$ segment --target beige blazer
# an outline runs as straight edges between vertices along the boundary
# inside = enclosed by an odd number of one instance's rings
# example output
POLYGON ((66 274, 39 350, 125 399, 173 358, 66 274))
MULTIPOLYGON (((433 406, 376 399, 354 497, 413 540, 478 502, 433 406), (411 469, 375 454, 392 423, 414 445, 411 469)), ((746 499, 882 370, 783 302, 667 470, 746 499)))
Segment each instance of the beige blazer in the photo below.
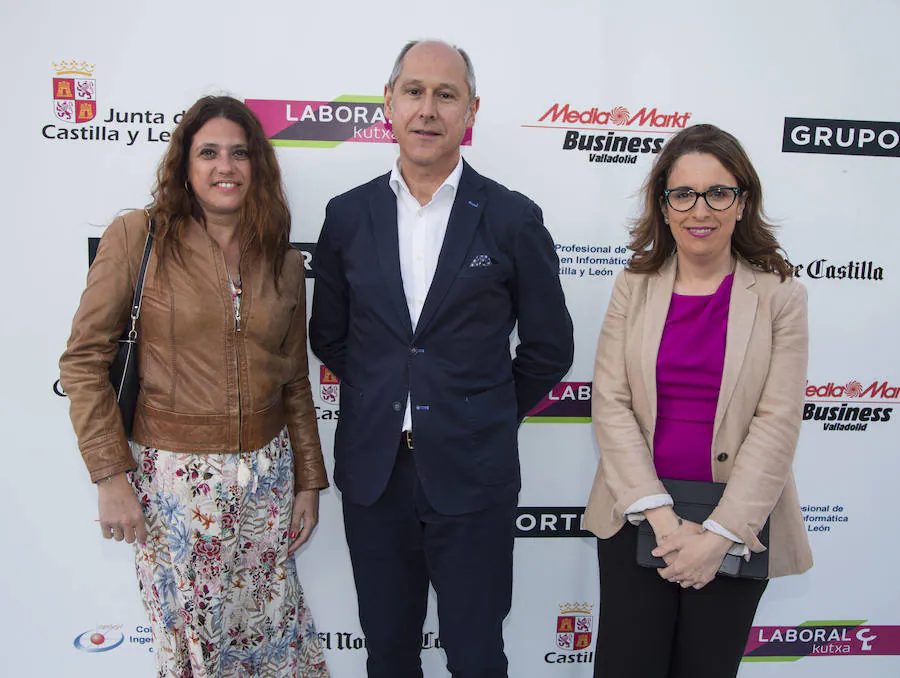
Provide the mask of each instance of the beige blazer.
MULTIPOLYGON (((806 289, 793 278, 782 282, 777 275, 760 271, 738 259, 730 300, 723 374, 714 423, 711 462, 714 481, 728 483, 722 499, 710 518, 742 539, 754 553, 766 550, 756 536, 770 514, 770 577, 801 573, 813 565, 792 471, 792 463, 801 427, 808 354, 807 303, 806 289)), ((592 416, 601 457, 584 518, 585 527, 602 539, 612 537, 626 521, 624 510, 642 497, 666 493, 655 472, 652 449, 657 412, 656 389, 656 360, 675 280, 676 266, 674 256, 656 273, 642 274, 624 271, 617 277, 598 343, 593 383, 592 416)))

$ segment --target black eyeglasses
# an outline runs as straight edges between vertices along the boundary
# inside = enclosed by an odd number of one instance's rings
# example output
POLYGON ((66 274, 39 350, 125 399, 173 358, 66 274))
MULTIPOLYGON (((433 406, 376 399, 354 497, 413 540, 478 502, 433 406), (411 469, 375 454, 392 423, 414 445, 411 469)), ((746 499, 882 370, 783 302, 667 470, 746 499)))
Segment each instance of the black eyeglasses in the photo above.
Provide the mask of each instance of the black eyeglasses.
POLYGON ((664 190, 663 194, 666 201, 673 210, 680 212, 686 212, 692 209, 699 198, 703 197, 707 205, 715 211, 724 211, 730 208, 735 202, 741 191, 738 187, 724 186, 713 186, 704 192, 699 192, 687 187, 678 187, 664 190))

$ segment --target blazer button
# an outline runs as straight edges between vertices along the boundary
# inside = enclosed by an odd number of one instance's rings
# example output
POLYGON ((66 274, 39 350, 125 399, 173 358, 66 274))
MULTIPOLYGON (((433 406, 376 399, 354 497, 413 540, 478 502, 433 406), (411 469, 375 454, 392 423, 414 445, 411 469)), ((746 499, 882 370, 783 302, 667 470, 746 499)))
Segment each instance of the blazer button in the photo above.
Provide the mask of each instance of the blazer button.
POLYGON ((414 347, 410 347, 409 351, 409 355, 413 357, 417 355, 418 353, 418 348, 414 347))
POLYGON ((720 462, 725 462, 728 458, 728 454, 726 453, 721 453, 717 456, 717 460, 720 462))
POLYGON ((392 407, 394 411, 400 411, 402 407, 402 405, 400 401, 395 401, 392 403, 392 407))

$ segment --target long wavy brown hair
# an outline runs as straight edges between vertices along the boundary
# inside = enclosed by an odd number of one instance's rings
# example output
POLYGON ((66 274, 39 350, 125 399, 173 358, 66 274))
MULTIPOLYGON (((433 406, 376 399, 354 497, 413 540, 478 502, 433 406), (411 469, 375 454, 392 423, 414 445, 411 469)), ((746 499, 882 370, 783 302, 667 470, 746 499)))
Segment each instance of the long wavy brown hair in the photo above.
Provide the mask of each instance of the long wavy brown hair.
POLYGON ((714 125, 700 124, 686 128, 674 135, 663 148, 642 188, 644 206, 643 213, 632 225, 628 248, 634 252, 628 266, 629 270, 641 273, 656 272, 675 251, 676 243, 669 227, 664 220, 664 192, 672 167, 681 156, 691 153, 713 154, 734 177, 746 200, 742 219, 736 223, 731 244, 732 252, 760 269, 779 274, 782 281, 792 275, 792 269, 774 235, 774 225, 769 222, 763 210, 761 182, 745 150, 734 136, 714 125))
POLYGON ((153 198, 148 210, 155 224, 155 237, 160 244, 158 263, 163 268, 168 255, 180 261, 183 254, 183 239, 191 217, 205 225, 205 218, 202 208, 188 187, 188 166, 191 145, 195 134, 211 119, 225 118, 239 125, 246 135, 251 165, 251 181, 241 209, 239 225, 242 248, 254 250, 273 265, 272 273, 277 287, 285 253, 290 249, 291 218, 284 193, 280 171, 275 154, 256 115, 243 102, 228 96, 205 96, 192 105, 174 131, 168 147, 157 171, 157 181, 152 192, 153 198))

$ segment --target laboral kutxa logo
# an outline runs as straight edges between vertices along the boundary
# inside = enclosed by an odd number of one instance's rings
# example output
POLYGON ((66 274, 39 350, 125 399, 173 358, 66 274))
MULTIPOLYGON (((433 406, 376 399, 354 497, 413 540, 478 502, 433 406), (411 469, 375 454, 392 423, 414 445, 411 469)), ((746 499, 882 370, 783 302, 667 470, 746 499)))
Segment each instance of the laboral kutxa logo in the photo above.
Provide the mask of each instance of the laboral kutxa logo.
POLYGON ((803 417, 804 421, 822 422, 824 431, 866 431, 870 423, 890 422, 894 404, 900 399, 900 386, 891 386, 888 381, 875 380, 868 384, 852 379, 842 384, 831 381, 824 383, 807 383, 803 417))
POLYGON ((830 620, 826 621, 807 621, 797 626, 760 626, 752 628, 742 661, 749 662, 797 661, 805 657, 848 655, 900 655, 900 626, 894 625, 884 626, 868 625, 865 620, 830 620))
POLYGON ((588 107, 576 107, 569 103, 555 102, 533 122, 521 125, 522 127, 567 130, 562 137, 562 149, 567 151, 578 150, 586 153, 587 162, 613 164, 635 164, 639 158, 659 153, 668 135, 686 127, 693 113, 676 111, 672 112, 663 111, 656 107, 643 106, 635 112, 623 106, 608 108, 596 106, 588 107))
POLYGON ((591 382, 559 382, 526 416, 525 423, 591 423, 591 382))
POLYGON ((585 602, 559 604, 559 614, 556 618, 555 650, 547 652, 544 656, 544 662, 551 664, 570 664, 577 663, 592 664, 594 657, 594 652, 589 649, 592 643, 594 622, 593 613, 593 605, 585 602))
POLYGON ((80 633, 74 640, 74 647, 79 650, 86 652, 105 652, 119 647, 124 641, 124 635, 121 630, 123 625, 99 625, 95 628, 80 633))
POLYGON ((85 61, 63 60, 53 64, 56 74, 53 78, 53 97, 54 111, 56 118, 62 121, 72 123, 84 123, 93 120, 97 115, 96 81, 92 76, 95 68, 95 64, 89 64, 85 61))
MULTIPOLYGON (((345 142, 368 143, 396 143, 392 129, 384 114, 384 101, 382 96, 344 95, 330 101, 309 101, 248 99, 244 102, 255 112, 262 124, 267 137, 274 146, 333 148, 345 142)), ((472 145, 472 129, 467 129, 462 145, 472 145)))

